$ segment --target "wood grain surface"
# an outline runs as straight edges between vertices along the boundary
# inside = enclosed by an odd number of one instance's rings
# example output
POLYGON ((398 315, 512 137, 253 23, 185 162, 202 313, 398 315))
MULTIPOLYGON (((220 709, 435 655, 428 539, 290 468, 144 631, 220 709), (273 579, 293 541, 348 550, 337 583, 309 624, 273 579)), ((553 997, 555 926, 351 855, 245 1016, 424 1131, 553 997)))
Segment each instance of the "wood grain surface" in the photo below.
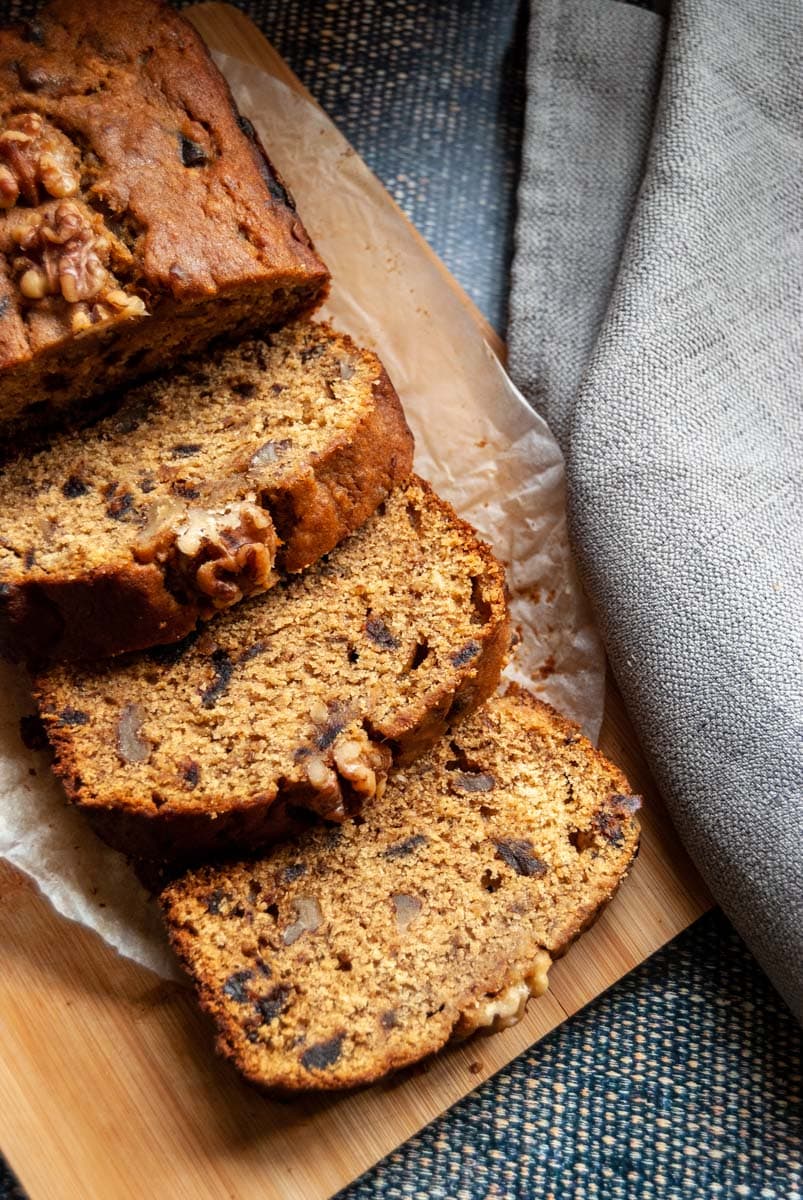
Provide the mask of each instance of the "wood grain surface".
MULTIPOLYGON (((290 1102, 272 1101, 244 1084, 212 1051, 211 1028, 197 1010, 186 986, 165 982, 113 952, 92 933, 57 916, 28 879, 0 863, 0 942, 4 958, 0 982, 0 1145, 32 1200, 324 1200, 633 968, 700 915, 711 903, 668 823, 615 687, 609 687, 601 745, 645 798, 642 851, 631 876, 596 926, 552 969, 548 995, 531 1004, 524 1022, 500 1035, 456 1046, 420 1069, 358 1094, 290 1102)), ((211 46, 257 64, 299 89, 299 82, 243 14, 227 5, 203 4, 188 12, 211 46)), ((499 340, 467 298, 459 293, 482 335, 500 351, 499 340)), ((432 261, 434 252, 421 240, 420 253, 432 261)), ((366 186, 381 187, 365 168, 366 186)), ((460 289, 439 263, 450 288, 460 289)))

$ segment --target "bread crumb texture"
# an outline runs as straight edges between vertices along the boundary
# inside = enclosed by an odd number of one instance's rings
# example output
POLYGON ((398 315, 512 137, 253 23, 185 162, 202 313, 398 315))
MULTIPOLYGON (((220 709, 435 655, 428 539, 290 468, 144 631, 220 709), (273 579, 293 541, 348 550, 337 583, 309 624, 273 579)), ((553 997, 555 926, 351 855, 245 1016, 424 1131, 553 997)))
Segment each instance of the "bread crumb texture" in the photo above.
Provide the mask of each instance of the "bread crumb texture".
POLYGON ((0 552, 0 581, 6 613, 5 638, 12 652, 70 652, 101 656, 186 635, 197 621, 275 583, 274 566, 291 571, 308 565, 359 525, 412 467, 412 440, 396 395, 378 359, 326 325, 304 322, 197 358, 192 365, 132 390, 114 413, 87 430, 57 435, 47 450, 11 463, 0 476, 0 506, 5 516, 0 552))
POLYGON ((490 694, 497 682, 510 637, 502 568, 468 526, 422 482, 415 480, 396 490, 362 528, 315 567, 228 611, 182 642, 97 666, 60 666, 40 676, 36 688, 40 710, 55 751, 55 767, 73 800, 92 813, 103 836, 128 852, 155 858, 181 858, 237 846, 242 852, 276 834, 275 824, 304 806, 337 820, 381 789, 391 763, 402 764, 415 757, 490 694))
POLYGON ((201 1003, 217 1023, 219 1048, 251 1081, 277 1090, 333 1089, 364 1084, 439 1049, 451 1038, 507 1026, 521 1016, 528 996, 545 991, 549 965, 594 918, 624 877, 638 848, 637 797, 631 795, 627 780, 568 722, 523 692, 491 700, 419 761, 391 778, 383 794, 366 803, 360 816, 335 828, 318 828, 254 861, 194 870, 165 889, 161 901, 173 945, 196 985, 201 1003))

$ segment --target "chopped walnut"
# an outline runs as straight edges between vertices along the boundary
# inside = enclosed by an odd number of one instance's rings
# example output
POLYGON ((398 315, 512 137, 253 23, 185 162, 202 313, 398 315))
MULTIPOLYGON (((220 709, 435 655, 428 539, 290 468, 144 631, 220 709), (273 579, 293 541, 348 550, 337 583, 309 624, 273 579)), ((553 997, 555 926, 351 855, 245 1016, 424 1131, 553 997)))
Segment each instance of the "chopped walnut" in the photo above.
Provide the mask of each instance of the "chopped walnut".
POLYGON ((136 560, 141 563, 171 563, 183 578, 191 582, 195 590, 208 599, 210 611, 219 610, 239 601, 242 597, 266 590, 274 580, 273 569, 278 541, 270 515, 252 500, 243 500, 219 509, 188 508, 177 500, 169 499, 154 506, 150 519, 133 549, 136 560))
POLYGON ((382 779, 386 776, 390 758, 389 751, 376 745, 372 742, 363 728, 359 727, 352 732, 345 732, 335 740, 332 749, 333 759, 338 772, 359 795, 370 798, 377 794, 378 778, 382 779))
POLYGON ((69 303, 92 299, 99 295, 110 277, 99 254, 105 249, 96 235, 90 214, 73 201, 63 201, 49 208, 22 214, 10 227, 11 237, 28 256, 17 260, 19 266, 27 266, 20 280, 20 289, 28 299, 38 299, 60 292, 69 303))
POLYGON ((310 804, 320 815, 332 820, 343 820, 346 814, 341 787, 336 773, 326 762, 323 756, 313 755, 306 761, 306 772, 309 783, 316 793, 314 802, 310 804))
POLYGON ((144 301, 138 295, 129 295, 121 289, 113 289, 103 295, 102 300, 92 304, 80 303, 76 304, 71 315, 71 326, 74 332, 79 332, 101 322, 118 317, 127 318, 148 315, 144 301))
POLYGON ((141 704, 126 704, 121 712, 117 725, 117 745, 120 758, 126 763, 135 764, 146 762, 150 756, 152 748, 150 742, 142 735, 142 726, 146 718, 146 713, 141 704))
POLYGON ((411 923, 420 914, 422 907, 422 901, 414 896, 403 893, 394 893, 392 898, 397 926, 400 932, 404 932, 411 923))
POLYGON ((0 208, 11 208, 22 199, 30 205, 35 206, 48 196, 60 199, 75 195, 79 189, 80 178, 78 169, 79 151, 67 136, 36 113, 30 112, 13 115, 0 133, 0 208))
MULTIPOLYGON (((102 219, 77 200, 65 200, 50 203, 32 211, 20 209, 8 217, 5 229, 21 294, 28 300, 37 301, 49 296, 61 295, 72 307, 71 324, 75 332, 112 319, 146 315, 147 310, 141 298, 121 288, 111 269, 111 263, 124 267, 130 262, 130 253, 103 227, 102 219)), ((4 185, 0 173, 0 193, 4 185)))
POLYGON ((529 988, 531 996, 536 997, 545 994, 549 987, 548 972, 552 964, 552 959, 546 950, 539 950, 535 955, 531 969, 525 979, 529 988))
POLYGON ((162 563, 167 561, 179 534, 181 526, 188 518, 187 507, 175 498, 157 501, 150 509, 148 521, 133 549, 136 562, 146 564, 156 561, 162 563))
POLYGON ((324 726, 329 720, 329 708, 319 700, 314 700, 310 707, 310 716, 314 724, 324 726))
POLYGON ((304 749, 304 761, 307 780, 316 793, 313 805, 318 814, 334 820, 343 820, 346 814, 344 791, 369 798, 382 793, 391 759, 390 749, 374 744, 359 724, 353 721, 345 730, 331 709, 327 709, 320 701, 312 701, 311 712, 314 717, 322 718, 323 733, 316 741, 314 754, 304 749))
POLYGON ((285 945, 291 945, 305 932, 315 933, 323 922, 323 916, 318 901, 313 897, 301 895, 295 898, 293 902, 297 920, 285 930, 282 939, 285 945))
POLYGON ((504 988, 495 995, 477 1000, 462 1012, 454 1028, 452 1036, 454 1040, 461 1040, 481 1029, 490 1033, 514 1026, 523 1017, 528 999, 542 995, 548 990, 548 972, 552 960, 546 950, 539 950, 535 955, 532 966, 525 978, 504 988))

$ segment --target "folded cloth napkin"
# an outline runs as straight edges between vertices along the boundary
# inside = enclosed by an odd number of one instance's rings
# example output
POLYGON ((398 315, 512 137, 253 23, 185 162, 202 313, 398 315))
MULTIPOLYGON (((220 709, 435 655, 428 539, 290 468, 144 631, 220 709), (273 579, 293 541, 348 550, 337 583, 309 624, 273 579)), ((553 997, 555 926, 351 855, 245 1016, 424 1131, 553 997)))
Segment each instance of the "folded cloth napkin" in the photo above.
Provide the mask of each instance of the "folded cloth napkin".
POLYGON ((578 564, 597 614, 611 663, 660 788, 686 844, 712 890, 796 1014, 803 1021, 803 400, 801 388, 803 103, 798 57, 803 33, 800 1, 675 0, 668 18, 611 0, 532 0, 528 102, 510 312, 510 368, 520 387, 551 424, 566 455, 570 522, 578 564))

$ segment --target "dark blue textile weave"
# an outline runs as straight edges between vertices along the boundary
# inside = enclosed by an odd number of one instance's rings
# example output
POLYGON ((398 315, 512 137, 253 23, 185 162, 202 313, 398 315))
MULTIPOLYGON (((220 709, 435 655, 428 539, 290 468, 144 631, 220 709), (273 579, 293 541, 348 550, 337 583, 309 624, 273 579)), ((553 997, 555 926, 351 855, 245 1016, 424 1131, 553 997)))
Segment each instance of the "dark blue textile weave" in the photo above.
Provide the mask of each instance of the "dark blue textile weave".
POLYGON ((769 985, 724 917, 718 911, 705 917, 672 944, 422 1132, 341 1195, 341 1200, 590 1200, 687 1200, 699 1197, 801 1200, 803 1186, 801 1128, 801 1032, 785 1005, 769 985))

